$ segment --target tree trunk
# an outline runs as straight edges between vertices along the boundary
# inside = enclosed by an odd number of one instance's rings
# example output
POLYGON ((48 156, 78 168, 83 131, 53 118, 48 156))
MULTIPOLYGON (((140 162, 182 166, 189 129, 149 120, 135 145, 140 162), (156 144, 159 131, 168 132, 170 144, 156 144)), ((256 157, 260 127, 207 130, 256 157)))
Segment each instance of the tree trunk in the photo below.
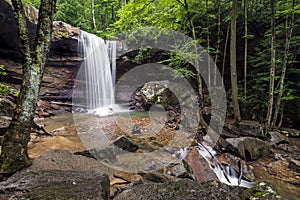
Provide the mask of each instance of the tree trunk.
POLYGON ((48 54, 51 37, 53 19, 52 18, 55 8, 56 0, 45 0, 41 2, 39 13, 39 18, 34 46, 32 52, 30 48, 25 13, 22 1, 20 0, 12 0, 12 4, 13 4, 20 42, 21 51, 24 59, 23 70, 23 80, 15 112, 7 132, 5 133, 2 145, 2 150, 0 158, 0 173, 13 173, 31 164, 31 160, 28 156, 27 150, 27 146, 30 139, 30 133, 37 101, 45 63, 48 54))
POLYGON ((292 3, 291 9, 290 22, 288 22, 288 18, 289 19, 287 16, 286 33, 286 40, 285 44, 284 57, 282 67, 282 72, 279 84, 279 90, 276 103, 275 105, 275 109, 273 119, 271 124, 271 128, 272 127, 276 126, 276 124, 279 112, 281 105, 281 101, 283 93, 284 83, 286 72, 288 59, 288 55, 289 51, 290 43, 292 36, 294 25, 294 12, 295 0, 293 0, 292 3))
POLYGON ((248 4, 247 0, 244 0, 244 9, 245 23, 244 21, 245 25, 245 39, 244 56, 244 97, 246 100, 247 96, 247 65, 248 43, 248 7, 247 3, 248 4))
POLYGON ((232 98, 233 104, 234 118, 236 123, 238 123, 241 119, 239 107, 238 96, 237 76, 236 56, 236 29, 237 9, 237 4, 238 4, 237 0, 233 0, 232 10, 231 23, 231 31, 230 50, 230 64, 231 80, 232 98))
POLYGON ((94 0, 92 0, 92 16, 93 26, 94 30, 97 30, 96 22, 95 15, 95 7, 94 0))
POLYGON ((230 23, 228 23, 228 25, 227 29, 225 42, 224 47, 224 51, 222 65, 222 76, 224 80, 225 66, 227 53, 227 49, 229 37, 230 25, 230 23))
POLYGON ((274 88, 275 70, 275 64, 276 66, 275 59, 275 5, 274 0, 272 0, 270 1, 271 5, 271 45, 271 62, 270 73, 269 90, 269 94, 268 107, 266 121, 266 128, 269 129, 271 125, 271 121, 273 109, 274 93, 274 88))

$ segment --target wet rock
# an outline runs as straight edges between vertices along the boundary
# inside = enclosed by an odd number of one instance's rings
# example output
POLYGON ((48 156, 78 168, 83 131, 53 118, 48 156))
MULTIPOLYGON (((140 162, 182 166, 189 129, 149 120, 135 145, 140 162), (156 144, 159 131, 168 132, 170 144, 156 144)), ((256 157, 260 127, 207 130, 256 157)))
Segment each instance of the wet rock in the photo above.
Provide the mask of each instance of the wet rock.
POLYGON ((247 164, 246 162, 239 158, 235 156, 228 153, 223 153, 225 154, 217 155, 216 158, 220 164, 221 164, 224 166, 229 166, 235 170, 242 178, 248 181, 253 182, 255 181, 255 176, 253 172, 253 167, 247 164))
POLYGON ((140 127, 138 125, 134 125, 133 129, 132 130, 132 134, 135 135, 140 135, 141 133, 140 127))
POLYGON ((239 125, 239 129, 240 129, 242 134, 244 135, 256 137, 262 138, 266 137, 264 135, 264 131, 262 126, 259 122, 255 121, 245 120, 243 121, 241 121, 239 125))
POLYGON ((297 160, 293 158, 290 158, 289 161, 288 167, 293 170, 297 172, 298 173, 300 173, 300 160, 297 160))
POLYGON ((167 172, 169 174, 178 178, 188 178, 194 180, 195 180, 195 178, 193 174, 193 170, 192 169, 185 160, 182 160, 175 163, 172 163, 171 166, 167 172))
POLYGON ((120 137, 116 139, 116 141, 112 144, 102 149, 97 149, 95 148, 87 150, 81 152, 77 152, 74 154, 78 155, 82 155, 91 158, 97 159, 102 161, 108 163, 116 161, 117 155, 117 154, 121 154, 125 152, 123 151, 135 152, 138 148, 138 146, 125 136, 120 136, 120 137))
POLYGON ((245 199, 254 199, 259 193, 260 197, 259 199, 264 199, 262 197, 266 196, 265 200, 266 199, 283 199, 274 189, 274 188, 268 185, 265 187, 261 186, 257 186, 255 191, 255 193, 253 189, 251 194, 251 191, 244 188, 229 186, 222 183, 216 181, 212 181, 201 183, 189 180, 190 179, 183 179, 175 182, 157 183, 150 183, 137 185, 121 193, 114 198, 114 200, 128 200, 161 199, 165 199, 180 200, 184 199, 188 200, 211 199, 209 200, 234 199, 238 200, 245 199))
POLYGON ((0 191, 3 191, 0 195, 0 199, 2 199, 1 196, 5 194, 10 199, 37 199, 41 200, 52 199, 72 199, 77 200, 86 199, 109 200, 109 180, 107 175, 100 172, 88 171, 85 172, 81 171, 71 171, 49 170, 24 170, 14 175, 7 180, 0 183, 0 191))
POLYGON ((218 179, 214 172, 210 167, 207 161, 198 153, 197 149, 193 148, 191 151, 187 152, 187 154, 184 159, 193 171, 193 175, 194 175, 197 181, 202 182, 213 180, 218 180, 218 179))
POLYGON ((116 147, 110 145, 110 146, 107 147, 103 149, 94 149, 90 150, 91 155, 97 159, 100 160, 108 162, 111 162, 116 160, 116 147))
POLYGON ((237 150, 240 157, 245 160, 249 161, 250 160, 256 160, 263 156, 266 156, 270 154, 272 152, 269 150, 270 145, 266 142, 257 138, 247 137, 241 137, 237 138, 230 138, 226 139, 226 141, 233 145, 237 150))
POLYGON ((288 138, 280 133, 281 132, 274 131, 273 132, 269 132, 268 135, 270 138, 270 142, 274 148, 280 149, 288 152, 292 152, 293 151, 291 145, 290 147, 290 142, 288 138))
POLYGON ((118 138, 117 138, 115 142, 113 142, 113 145, 122 149, 125 151, 131 152, 135 152, 138 148, 138 146, 131 141, 131 140, 126 137, 126 136, 123 135, 118 138))

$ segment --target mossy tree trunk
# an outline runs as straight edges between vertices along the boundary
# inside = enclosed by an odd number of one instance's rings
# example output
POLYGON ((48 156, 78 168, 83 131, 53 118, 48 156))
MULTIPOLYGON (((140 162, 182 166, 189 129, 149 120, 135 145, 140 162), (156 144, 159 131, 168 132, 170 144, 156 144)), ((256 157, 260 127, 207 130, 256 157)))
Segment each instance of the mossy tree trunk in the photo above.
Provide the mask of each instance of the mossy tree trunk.
POLYGON ((2 151, 0 157, 0 173, 13 173, 21 169, 30 165, 31 161, 27 152, 27 146, 30 139, 30 133, 39 92, 40 86, 42 79, 46 59, 48 55, 52 29, 53 16, 56 4, 56 0, 42 0, 39 11, 39 16, 35 41, 32 50, 30 47, 25 13, 23 4, 21 0, 12 0, 20 41, 20 47, 23 58, 23 80, 17 105, 14 116, 6 133, 5 133, 2 145, 2 151))
POLYGON ((235 122, 238 124, 241 120, 238 98, 238 89, 237 76, 236 49, 236 34, 237 29, 236 24, 237 24, 238 4, 238 0, 233 0, 232 2, 232 6, 231 25, 231 30, 230 49, 230 65, 231 83, 232 97, 234 116, 235 122))

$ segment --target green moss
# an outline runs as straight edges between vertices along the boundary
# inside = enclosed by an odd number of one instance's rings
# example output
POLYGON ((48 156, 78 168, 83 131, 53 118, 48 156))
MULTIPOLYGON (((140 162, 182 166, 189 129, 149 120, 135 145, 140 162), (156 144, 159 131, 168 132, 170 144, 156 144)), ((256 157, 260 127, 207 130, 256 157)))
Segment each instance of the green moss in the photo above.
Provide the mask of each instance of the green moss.
POLYGON ((283 199, 275 189, 274 186, 269 183, 265 182, 259 182, 261 183, 257 183, 254 187, 247 189, 242 193, 242 197, 243 197, 246 199, 255 200, 257 199, 262 200, 279 199, 283 199))
POLYGON ((59 32, 58 36, 60 40, 61 39, 68 38, 69 36, 70 35, 64 32, 59 32))

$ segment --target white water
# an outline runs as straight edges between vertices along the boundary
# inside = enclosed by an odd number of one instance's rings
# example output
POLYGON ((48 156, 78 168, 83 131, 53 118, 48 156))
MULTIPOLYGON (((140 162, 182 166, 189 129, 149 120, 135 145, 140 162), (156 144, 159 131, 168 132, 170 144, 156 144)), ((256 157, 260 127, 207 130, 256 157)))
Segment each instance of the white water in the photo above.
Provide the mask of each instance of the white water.
MULTIPOLYGON (((204 141, 202 145, 198 145, 198 151, 201 156, 207 161, 211 169, 213 170, 220 182, 233 186, 238 186, 248 188, 252 187, 255 183, 244 180, 243 179, 239 180, 239 174, 229 165, 225 166, 220 163, 218 164, 214 163, 214 167, 210 164, 213 163, 214 158, 217 154, 211 146, 205 142, 204 141)), ((189 149, 187 148, 183 148, 185 149, 180 149, 179 153, 181 158, 184 159, 188 153, 189 149)))
POLYGON ((84 58, 83 66, 83 80, 82 80, 85 84, 85 102, 87 109, 89 113, 93 113, 99 116, 104 116, 108 115, 113 114, 112 107, 115 103, 114 90, 115 79, 116 69, 116 41, 108 41, 106 45, 104 40, 93 34, 88 33, 81 30, 79 38, 79 48, 84 58))
POLYGON ((218 164, 213 167, 212 167, 210 163, 211 163, 213 159, 217 154, 210 145, 205 144, 205 142, 204 141, 202 145, 198 145, 198 151, 201 156, 208 162, 210 167, 214 172, 218 178, 220 182, 222 182, 228 185, 244 187, 249 188, 253 186, 254 184, 243 179, 239 180, 239 174, 229 165, 225 166, 221 164, 218 164))
POLYGON ((115 86, 116 80, 116 61, 117 45, 117 41, 111 41, 107 40, 106 43, 107 48, 108 52, 108 54, 111 66, 112 75, 112 79, 113 87, 115 86))

